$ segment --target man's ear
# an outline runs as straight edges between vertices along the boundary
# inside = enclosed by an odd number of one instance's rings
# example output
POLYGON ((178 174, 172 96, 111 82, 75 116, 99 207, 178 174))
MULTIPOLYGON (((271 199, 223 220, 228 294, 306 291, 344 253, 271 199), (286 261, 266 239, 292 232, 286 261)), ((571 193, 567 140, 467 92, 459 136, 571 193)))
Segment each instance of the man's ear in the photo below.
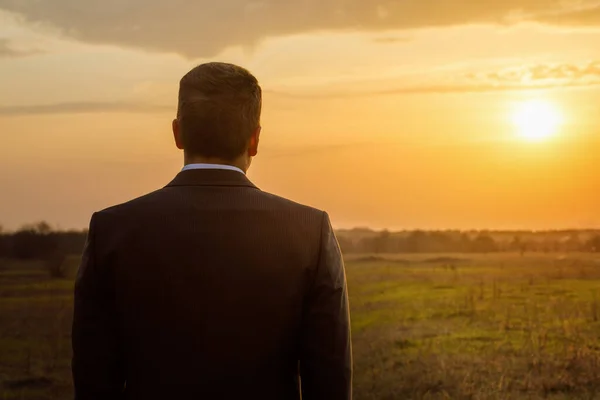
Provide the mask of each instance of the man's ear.
POLYGON ((260 125, 254 132, 251 136, 250 139, 248 151, 248 156, 253 157, 257 155, 258 153, 258 149, 261 130, 261 129, 260 125))
POLYGON ((178 119, 174 119, 172 123, 172 129, 175 142, 176 145, 178 149, 182 150, 184 149, 181 134, 180 127, 178 119))

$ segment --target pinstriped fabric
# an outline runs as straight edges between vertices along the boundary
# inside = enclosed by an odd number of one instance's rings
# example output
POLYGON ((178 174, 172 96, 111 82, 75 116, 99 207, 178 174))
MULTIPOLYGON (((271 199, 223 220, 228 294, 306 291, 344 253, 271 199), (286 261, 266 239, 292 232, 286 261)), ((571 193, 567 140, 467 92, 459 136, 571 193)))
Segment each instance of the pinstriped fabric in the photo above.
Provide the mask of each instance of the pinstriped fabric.
MULTIPOLYGON (((93 227, 95 268, 81 266, 82 288, 86 281, 98 280, 97 271, 102 271, 108 299, 102 305, 113 310, 112 330, 105 334, 118 344, 119 366, 124 371, 122 376, 95 383, 93 377, 74 382, 80 399, 94 398, 94 387, 120 388, 119 378, 126 380, 125 399, 199 398, 222 399, 254 398, 287 400, 299 398, 298 360, 303 371, 302 388, 305 399, 348 399, 351 395, 351 352, 347 296, 343 263, 327 215, 323 212, 261 191, 239 172, 222 170, 191 170, 182 172, 165 188, 132 201, 95 214, 93 227)), ((115 358, 93 352, 90 348, 100 344, 84 340, 86 329, 105 329, 90 317, 84 318, 92 294, 79 290, 73 332, 79 347, 74 347, 74 371, 78 354, 86 366, 85 357, 96 357, 95 366, 78 372, 79 376, 109 376, 102 369, 114 368, 115 358)))

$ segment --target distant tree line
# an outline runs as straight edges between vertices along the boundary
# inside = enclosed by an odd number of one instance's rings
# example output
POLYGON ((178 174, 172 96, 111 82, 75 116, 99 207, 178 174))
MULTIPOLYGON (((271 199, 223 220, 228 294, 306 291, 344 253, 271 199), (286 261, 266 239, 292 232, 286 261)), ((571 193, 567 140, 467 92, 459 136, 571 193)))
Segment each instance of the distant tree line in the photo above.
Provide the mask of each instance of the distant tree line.
MULTIPOLYGON (((473 231, 423 231, 419 230, 402 232, 374 231, 367 229, 355 229, 337 231, 340 247, 344 253, 475 253, 518 252, 522 254, 533 252, 600 252, 600 231, 569 231, 527 232, 473 231)), ((0 259, 5 258, 24 260, 43 260, 54 277, 62 275, 61 266, 68 255, 81 254, 86 240, 87 231, 57 231, 44 221, 25 226, 14 232, 4 232, 0 226, 0 259)))
POLYGON ((474 253, 517 252, 523 254, 531 252, 545 253, 558 252, 600 252, 600 231, 515 232, 475 231, 423 231, 419 230, 392 233, 388 231, 377 232, 363 229, 364 230, 338 231, 338 239, 343 253, 474 253))
POLYGON ((51 226, 45 222, 41 222, 24 226, 15 232, 3 232, 0 227, 0 259, 5 258, 16 259, 25 261, 34 260, 42 261, 52 277, 63 277, 65 273, 64 266, 65 259, 69 255, 81 253, 86 240, 87 232, 83 231, 61 231, 53 230, 51 226))

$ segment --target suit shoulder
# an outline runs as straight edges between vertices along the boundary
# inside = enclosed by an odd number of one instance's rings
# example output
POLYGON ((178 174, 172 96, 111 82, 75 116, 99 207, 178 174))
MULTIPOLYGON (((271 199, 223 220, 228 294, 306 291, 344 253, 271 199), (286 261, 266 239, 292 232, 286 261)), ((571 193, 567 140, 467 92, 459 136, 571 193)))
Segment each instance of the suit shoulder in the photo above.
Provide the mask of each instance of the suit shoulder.
POLYGON ((297 213, 304 213, 313 216, 318 217, 322 217, 326 212, 322 210, 306 205, 288 199, 268 192, 260 191, 259 194, 263 197, 264 201, 269 202, 278 207, 284 208, 297 213))
POLYGON ((101 217, 113 215, 118 215, 123 213, 127 213, 139 208, 146 207, 151 204, 155 203, 161 196, 164 190, 165 189, 160 189, 147 194, 133 199, 126 202, 109 207, 96 212, 95 214, 101 217))

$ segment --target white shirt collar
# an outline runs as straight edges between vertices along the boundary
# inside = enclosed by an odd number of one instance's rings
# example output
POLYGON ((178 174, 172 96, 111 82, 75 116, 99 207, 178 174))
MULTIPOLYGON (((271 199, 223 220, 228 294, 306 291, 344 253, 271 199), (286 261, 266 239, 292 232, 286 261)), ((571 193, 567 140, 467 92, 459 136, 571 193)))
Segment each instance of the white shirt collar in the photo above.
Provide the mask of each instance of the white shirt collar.
POLYGON ((196 163, 192 164, 189 164, 184 166, 182 170, 183 171, 197 169, 212 169, 227 170, 236 171, 241 173, 245 175, 244 171, 237 167, 229 165, 218 164, 202 163, 196 163))

